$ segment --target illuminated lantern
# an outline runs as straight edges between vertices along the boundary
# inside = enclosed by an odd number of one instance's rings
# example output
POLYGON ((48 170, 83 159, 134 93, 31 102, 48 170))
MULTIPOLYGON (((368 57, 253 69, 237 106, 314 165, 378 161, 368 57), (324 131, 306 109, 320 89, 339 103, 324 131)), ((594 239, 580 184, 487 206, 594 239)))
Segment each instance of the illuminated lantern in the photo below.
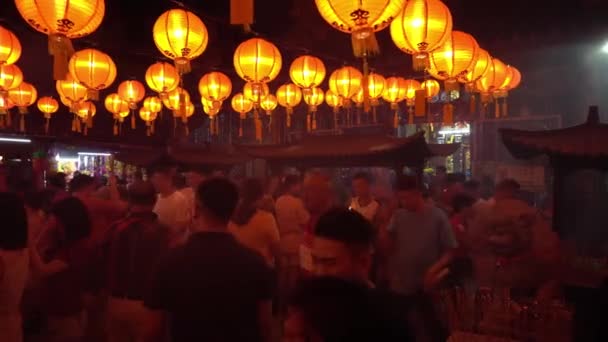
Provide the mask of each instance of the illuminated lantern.
POLYGON ((124 112, 129 112, 129 104, 124 100, 116 93, 112 93, 105 98, 104 105, 107 111, 111 113, 116 117, 119 113, 124 112))
POLYGON ((311 89, 320 86, 324 79, 326 74, 326 70, 322 61, 316 57, 308 55, 304 55, 295 59, 290 66, 289 74, 292 82, 303 89, 304 94, 309 93, 311 89))
POLYGON ((191 102, 190 94, 184 88, 178 87, 167 94, 167 97, 162 100, 164 105, 169 109, 175 112, 180 110, 180 106, 185 108, 186 103, 191 102))
MULTIPOLYGON (((477 80, 476 85, 477 90, 481 93, 481 101, 485 108, 488 104, 492 102, 493 94, 503 86, 507 78, 507 67, 503 62, 496 58, 492 58, 488 69, 482 77, 477 80)), ((496 103, 495 108, 495 116, 500 118, 500 108, 497 101, 496 103)))
POLYGON ((304 101, 308 106, 307 123, 307 127, 308 131, 315 130, 317 127, 317 121, 316 114, 318 106, 323 105, 325 95, 323 90, 317 87, 310 89, 309 94, 304 94, 304 101))
POLYGON ((88 98, 92 100, 98 100, 98 94, 99 90, 108 88, 114 81, 117 75, 116 67, 110 56, 100 51, 93 49, 85 49, 76 52, 71 58, 69 62, 69 70, 72 77, 84 86, 89 89, 88 98))
POLYGON ((128 80, 122 82, 118 87, 118 95, 129 104, 130 109, 137 109, 137 103, 143 99, 145 95, 145 89, 142 83, 136 80, 128 80))
POLYGON ((328 89, 325 94, 325 101, 333 110, 336 114, 343 105, 343 98, 328 89))
POLYGON ((85 124, 83 134, 86 135, 88 134, 88 129, 93 127, 93 120, 92 120, 96 113, 96 108, 92 101, 83 101, 75 105, 75 112, 76 116, 81 119, 79 120, 75 118, 76 131, 81 132, 81 127, 80 120, 85 124))
POLYGON ((510 90, 515 89, 521 82, 521 75, 519 71, 514 67, 507 65, 506 68, 506 75, 505 79, 503 83, 499 89, 494 91, 493 95, 498 103, 498 99, 502 99, 502 108, 503 116, 506 116, 508 111, 507 102, 507 98, 510 90))
POLYGON ((0 26, 0 65, 7 64, 13 64, 17 62, 21 55, 22 50, 21 45, 18 39, 11 31, 0 26))
POLYGON ((190 61, 199 56, 205 51, 208 43, 208 34, 207 29, 202 20, 193 13, 182 9, 172 9, 162 14, 156 21, 153 27, 153 39, 159 51, 164 55, 173 60, 180 75, 191 71, 190 61))
POLYGON ((240 44, 235 51, 233 59, 235 70, 240 77, 247 82, 252 82, 256 88, 259 84, 269 82, 275 79, 279 73, 282 65, 282 60, 281 55, 277 47, 269 41, 259 38, 252 38, 240 44))
POLYGON ((162 102, 158 97, 154 96, 149 96, 151 97, 146 97, 143 102, 143 106, 141 106, 150 112, 155 113, 159 113, 162 109, 162 102))
POLYGON ((159 112, 154 112, 149 110, 145 107, 142 107, 139 111, 139 115, 142 120, 146 123, 146 135, 149 136, 154 133, 154 122, 157 117, 158 113, 159 112))
POLYGON ((199 80, 199 84, 198 86, 201 97, 214 103, 211 108, 217 108, 219 111, 220 104, 230 96, 232 89, 232 84, 230 79, 223 73, 214 71, 206 74, 199 80))
POLYGON ((7 111, 15 106, 13 102, 8 98, 8 95, 0 95, 0 127, 2 127, 5 123, 5 118, 6 120, 6 125, 10 126, 12 124, 11 121, 11 116, 9 112, 7 111))
POLYGON ((381 98, 383 93, 386 86, 386 79, 382 75, 371 72, 368 77, 368 86, 369 96, 371 100, 372 107, 378 104, 378 99, 381 98))
POLYGON ((415 71, 422 71, 429 67, 429 53, 440 47, 449 37, 452 31, 452 16, 447 6, 438 0, 408 0, 403 10, 395 18, 391 23, 390 28, 390 33, 393 41, 398 48, 407 53, 413 55, 413 66, 415 71))
POLYGON ((105 0, 56 0, 50 1, 28 0, 16 0, 15 4, 19 12, 26 22, 36 30, 49 36, 49 53, 54 56, 54 80, 65 80, 68 73, 68 60, 74 52, 70 39, 85 37, 95 31, 102 22, 105 12, 105 0))
POLYGON ((59 102, 52 97, 46 96, 38 99, 37 104, 38 109, 43 113, 45 121, 45 134, 48 134, 49 130, 50 121, 51 115, 57 112, 59 108, 59 102))
POLYGON ((211 136, 219 134, 219 121, 217 118, 220 109, 219 106, 217 108, 213 108, 213 102, 209 101, 202 96, 201 101, 203 105, 203 112, 208 116, 209 120, 209 133, 211 136))
POLYGON ((491 60, 491 56, 489 54, 486 50, 480 48, 477 60, 474 67, 468 72, 464 75, 461 75, 458 80, 466 85, 469 91, 473 90, 475 82, 484 75, 489 68, 491 60))
POLYGON ((440 90, 440 86, 439 82, 433 79, 429 79, 424 81, 421 85, 421 89, 425 90, 425 97, 430 100, 431 99, 439 94, 440 90))
POLYGON ((241 93, 237 93, 232 97, 231 104, 233 110, 239 113, 240 120, 239 129, 239 136, 242 137, 243 135, 243 123, 246 117, 246 113, 253 109, 253 103, 248 99, 241 93))
POLYGON ((474 69, 479 53, 480 48, 475 39, 470 35, 466 33, 458 31, 453 31, 450 37, 446 40, 442 46, 430 53, 430 66, 429 73, 436 78, 445 81, 446 91, 454 91, 459 89, 458 78, 465 76, 474 69))
POLYGON ((167 93, 177 88, 180 82, 180 77, 176 68, 169 63, 161 62, 157 62, 146 69, 145 78, 147 84, 150 89, 158 93, 162 100, 166 97, 167 93))
POLYGON ((22 83, 23 79, 23 75, 19 67, 14 64, 9 65, 0 65, 0 95, 4 94, 10 89, 18 87, 22 83))
POLYGON ((332 92, 340 96, 344 99, 344 105, 348 106, 350 99, 358 93, 362 86, 363 76, 361 72, 355 68, 348 66, 346 66, 336 70, 330 75, 329 82, 329 87, 332 92))
POLYGON ((26 82, 22 82, 18 87, 10 89, 8 92, 8 95, 10 99, 19 109, 22 114, 27 113, 27 107, 35 103, 37 99, 37 91, 35 87, 31 84, 26 82))
POLYGON ((390 77, 386 79, 386 85, 382 97, 385 101, 391 104, 391 109, 398 110, 398 103, 406 99, 408 84, 407 80, 401 77, 390 77))
POLYGON ((74 112, 74 106, 78 103, 87 99, 88 93, 87 88, 82 85, 77 81, 73 79, 71 75, 68 74, 67 80, 56 80, 56 89, 60 96, 60 97, 64 98, 69 101, 69 106, 71 111, 74 112))
POLYGON ((405 99, 408 105, 409 106, 413 106, 416 95, 416 91, 422 89, 421 83, 415 80, 411 79, 407 79, 406 81, 405 79, 405 99))
POLYGON ((267 115, 271 115, 272 111, 277 107, 278 103, 277 98, 272 94, 268 94, 260 103, 260 107, 265 111, 267 115))
POLYGON ((403 0, 367 0, 355 1, 333 0, 315 0, 317 8, 322 17, 331 25, 335 28, 343 32, 351 34, 353 51, 354 55, 358 57, 365 57, 379 52, 377 43, 374 32, 380 31, 388 26, 393 18, 399 14, 407 1, 403 0))
POLYGON ((286 108, 287 116, 287 127, 291 127, 291 116, 293 113, 293 108, 301 102, 302 98, 302 93, 299 87, 292 83, 288 83, 281 86, 277 89, 276 94, 277 100, 279 105, 286 108))
POLYGON ((243 94, 246 98, 252 102, 256 109, 262 99, 269 95, 270 91, 268 85, 264 84, 259 84, 259 86, 256 86, 252 83, 247 82, 243 89, 243 94))

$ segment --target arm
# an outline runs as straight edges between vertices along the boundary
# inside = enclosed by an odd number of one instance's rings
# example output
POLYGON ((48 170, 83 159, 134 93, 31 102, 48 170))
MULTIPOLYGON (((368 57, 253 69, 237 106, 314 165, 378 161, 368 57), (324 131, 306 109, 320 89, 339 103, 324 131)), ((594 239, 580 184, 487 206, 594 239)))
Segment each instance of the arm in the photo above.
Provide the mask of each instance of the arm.
POLYGON ((33 271, 38 274, 42 276, 48 276, 65 270, 69 266, 63 261, 58 259, 54 259, 47 263, 42 260, 37 250, 33 244, 28 247, 30 259, 30 265, 33 271))

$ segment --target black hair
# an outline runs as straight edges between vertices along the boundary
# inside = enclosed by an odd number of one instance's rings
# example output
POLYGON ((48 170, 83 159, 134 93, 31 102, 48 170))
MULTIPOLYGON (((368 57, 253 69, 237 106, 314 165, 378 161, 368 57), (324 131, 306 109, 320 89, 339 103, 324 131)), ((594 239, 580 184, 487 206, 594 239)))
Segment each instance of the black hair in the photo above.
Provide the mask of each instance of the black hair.
POLYGON ((70 181, 69 186, 71 192, 76 192, 94 184, 95 182, 94 178, 90 176, 83 174, 78 174, 70 181))
POLYGON ((357 212, 344 208, 333 208, 321 215, 318 220, 315 227, 315 235, 324 238, 341 242, 350 247, 364 248, 368 248, 373 245, 375 238, 375 231, 370 221, 357 212))
POLYGON ((479 190, 480 186, 480 182, 476 180, 472 179, 467 181, 463 184, 463 185, 465 189, 471 191, 475 191, 479 190))
POLYGON ((198 187, 196 195, 199 206, 211 214, 217 219, 227 223, 232 216, 237 204, 239 197, 237 188, 234 183, 227 179, 222 177, 215 177, 203 181, 198 187))
POLYGON ((415 190, 419 191, 423 191, 423 188, 420 181, 419 181, 418 177, 409 175, 403 175, 398 178, 396 182, 395 189, 398 191, 413 191, 415 190))
POLYGON ((358 172, 353 176, 352 180, 363 180, 367 182, 367 183, 371 183, 372 182, 372 178, 370 174, 365 172, 358 172))
POLYGON ((68 197, 54 204, 50 212, 63 227, 65 241, 68 243, 76 242, 89 236, 91 231, 91 220, 87 209, 81 200, 75 197, 68 197))
POLYGON ((148 181, 144 181, 140 180, 135 182, 128 187, 127 192, 128 200, 130 204, 137 205, 150 206, 154 206, 157 199, 156 192, 153 185, 148 181))
POLYGON ((359 341, 366 342, 378 341, 389 342, 395 341, 406 342, 413 340, 405 322, 405 316, 396 310, 392 310, 393 304, 378 292, 363 284, 330 277, 317 277, 306 279, 299 282, 291 298, 290 308, 297 310, 302 316, 307 326, 325 342, 359 341))
POLYGON ((0 222, 3 222, 0 226, 0 250, 16 250, 25 248, 27 246, 28 234, 28 229, 27 216, 23 202, 20 197, 13 193, 5 192, 0 192, 0 222))
POLYGON ((458 213, 462 211, 462 210, 473 206, 475 202, 475 199, 469 195, 464 193, 458 193, 460 194, 455 194, 453 198, 452 197, 452 202, 451 204, 455 213, 458 213))
POLYGON ((259 179, 253 178, 248 178, 242 182, 240 190, 240 201, 233 214, 232 219, 233 222, 238 225, 245 225, 254 215, 257 211, 257 207, 256 202, 262 198, 264 194, 264 188, 263 184, 259 179))

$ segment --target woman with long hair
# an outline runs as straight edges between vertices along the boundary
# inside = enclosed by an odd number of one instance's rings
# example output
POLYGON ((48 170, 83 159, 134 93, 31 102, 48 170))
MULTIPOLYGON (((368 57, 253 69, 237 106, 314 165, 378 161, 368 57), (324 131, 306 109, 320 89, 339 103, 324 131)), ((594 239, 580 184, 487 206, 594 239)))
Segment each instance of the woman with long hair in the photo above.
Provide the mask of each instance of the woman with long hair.
POLYGON ((279 233, 276 221, 274 217, 271 213, 260 209, 259 205, 264 195, 264 187, 261 181, 257 179, 252 178, 243 180, 241 187, 239 203, 228 226, 229 230, 241 244, 259 253, 266 261, 269 267, 274 268, 275 264, 275 260, 278 255, 279 245, 279 233))
MULTIPOLYGON (((75 197, 69 197, 54 204, 50 211, 47 229, 53 231, 54 240, 46 258, 42 259, 36 248, 29 247, 32 271, 42 278, 42 295, 41 306, 47 322, 46 337, 48 341, 78 341, 84 335, 84 292, 88 283, 89 263, 91 259, 90 249, 87 243, 91 232, 91 221, 87 210, 82 201, 75 197)), ((29 246, 34 246, 36 241, 31 241, 29 246)))
POLYGON ((3 192, 0 196, 0 238, 0 337, 3 342, 21 342, 23 338, 22 333, 22 321, 20 309, 21 300, 28 276, 29 259, 27 249, 28 233, 27 216, 23 202, 16 194, 3 192))

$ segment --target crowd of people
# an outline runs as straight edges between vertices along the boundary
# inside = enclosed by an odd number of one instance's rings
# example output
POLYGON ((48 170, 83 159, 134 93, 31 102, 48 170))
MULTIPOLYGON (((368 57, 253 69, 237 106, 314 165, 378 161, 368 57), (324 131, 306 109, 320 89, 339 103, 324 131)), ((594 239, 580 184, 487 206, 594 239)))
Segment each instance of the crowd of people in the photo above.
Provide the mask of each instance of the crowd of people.
POLYGON ((481 199, 478 183, 436 175, 427 187, 417 176, 398 176, 390 196, 375 197, 372 177, 364 172, 352 176, 352 199, 345 204, 338 201, 329 178, 319 171, 302 176, 289 175, 266 182, 253 178, 233 182, 229 178, 194 169, 185 173, 186 187, 176 186, 177 169, 172 165, 157 165, 148 172, 148 181, 139 174, 122 190, 113 176, 102 186, 92 177, 78 174, 67 185, 64 174, 51 175, 42 191, 0 192, 0 340, 8 342, 35 341, 329 341, 446 341, 446 325, 436 311, 432 298, 442 287, 455 285, 500 285, 538 290, 548 296, 550 280, 555 238, 531 208, 515 198, 519 185, 511 179, 499 184, 492 199, 481 199))

